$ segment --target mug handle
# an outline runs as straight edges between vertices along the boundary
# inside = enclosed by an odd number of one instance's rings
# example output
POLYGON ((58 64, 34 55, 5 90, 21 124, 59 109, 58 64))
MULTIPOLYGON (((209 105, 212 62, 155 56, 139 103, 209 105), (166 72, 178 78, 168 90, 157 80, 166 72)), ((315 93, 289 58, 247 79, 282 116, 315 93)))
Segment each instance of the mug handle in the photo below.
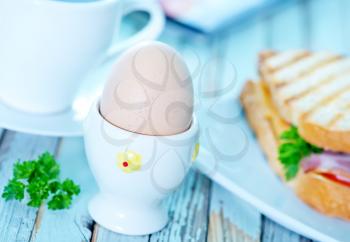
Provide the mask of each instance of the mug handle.
POLYGON ((150 19, 147 25, 141 30, 136 34, 121 42, 113 44, 108 50, 106 55, 103 59, 111 59, 117 55, 123 50, 141 41, 146 40, 150 40, 155 39, 159 36, 162 31, 164 26, 165 18, 160 6, 154 3, 148 1, 146 2, 129 2, 124 6, 123 13, 123 17, 133 12, 140 11, 148 12, 150 15, 150 19))

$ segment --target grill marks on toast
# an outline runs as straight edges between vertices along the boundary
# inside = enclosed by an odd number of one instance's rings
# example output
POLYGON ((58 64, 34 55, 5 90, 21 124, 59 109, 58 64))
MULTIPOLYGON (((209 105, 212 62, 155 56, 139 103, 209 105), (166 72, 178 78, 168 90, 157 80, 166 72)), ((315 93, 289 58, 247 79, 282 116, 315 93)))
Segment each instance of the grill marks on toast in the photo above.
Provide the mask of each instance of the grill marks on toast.
POLYGON ((291 101, 299 98, 317 89, 323 87, 321 86, 326 85, 335 80, 337 80, 336 77, 344 74, 344 72, 350 72, 350 60, 346 60, 342 60, 334 61, 323 68, 316 69, 308 75, 302 78, 295 80, 288 85, 281 87, 279 91, 280 94, 287 103, 291 101))
POLYGON ((292 119, 293 123, 297 123, 299 118, 303 115, 306 117, 311 114, 315 110, 321 108, 329 102, 336 98, 349 88, 350 88, 350 80, 346 79, 334 79, 326 84, 321 86, 314 89, 314 92, 310 90, 308 93, 297 99, 295 99, 291 102, 289 104, 292 111, 292 119))
POLYGON ((301 118, 327 129, 342 130, 350 129, 350 58, 345 57, 325 52, 312 53, 305 51, 286 51, 284 52, 278 52, 261 61, 261 70, 262 76, 269 87, 274 96, 274 101, 280 112, 288 122, 298 125, 298 123, 301 118))
MULTIPOLYGON (((347 89, 344 89, 340 95, 336 96, 335 96, 327 103, 321 107, 317 109, 314 110, 307 115, 307 121, 315 123, 321 125, 324 127, 329 128, 342 128, 338 126, 340 121, 341 123, 343 116, 347 113, 345 113, 350 102, 350 88, 347 89), (334 125, 332 127, 328 126, 330 125, 334 125)), ((349 129, 349 123, 347 126, 349 129)))
POLYGON ((265 64, 267 68, 268 68, 270 72, 274 72, 287 66, 293 64, 293 63, 302 59, 308 56, 309 56, 310 53, 306 51, 300 50, 296 51, 286 51, 280 54, 273 53, 272 55, 271 53, 268 55, 264 55, 266 59, 267 59, 265 64), (270 58, 273 56, 275 58, 270 58))
POLYGON ((340 57, 327 53, 321 53, 310 55, 280 69, 273 74, 274 84, 278 84, 278 86, 283 86, 287 83, 293 82, 298 79, 311 73, 318 68, 331 62, 340 57))

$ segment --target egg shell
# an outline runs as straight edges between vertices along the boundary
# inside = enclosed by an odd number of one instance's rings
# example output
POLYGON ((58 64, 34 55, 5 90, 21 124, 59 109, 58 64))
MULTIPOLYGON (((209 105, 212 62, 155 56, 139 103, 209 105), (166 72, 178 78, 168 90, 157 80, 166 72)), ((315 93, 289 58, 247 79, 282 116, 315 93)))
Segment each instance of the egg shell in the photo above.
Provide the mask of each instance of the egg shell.
POLYGON ((186 131, 191 125, 193 110, 193 87, 190 73, 183 59, 177 51, 171 47, 160 42, 153 41, 139 44, 131 48, 122 54, 114 65, 112 72, 105 86, 100 102, 100 111, 102 115, 107 121, 116 126, 132 132, 149 135, 168 135, 177 134, 186 131))

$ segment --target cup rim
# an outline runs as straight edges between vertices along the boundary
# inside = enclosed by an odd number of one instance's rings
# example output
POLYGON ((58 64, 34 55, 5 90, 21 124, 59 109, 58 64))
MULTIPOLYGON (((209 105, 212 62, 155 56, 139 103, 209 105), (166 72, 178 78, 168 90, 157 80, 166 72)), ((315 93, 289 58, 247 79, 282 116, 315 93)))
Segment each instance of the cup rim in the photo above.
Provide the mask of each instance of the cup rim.
POLYGON ((93 108, 92 112, 97 116, 97 118, 101 120, 106 129, 110 130, 112 132, 117 132, 122 135, 128 136, 128 135, 132 134, 136 135, 140 137, 155 137, 161 139, 168 139, 169 141, 173 141, 187 139, 198 134, 199 128, 199 126, 198 121, 195 114, 193 112, 192 121, 190 127, 186 130, 180 133, 169 135, 151 135, 139 133, 135 133, 114 125, 104 118, 100 111, 100 99, 98 98, 94 103, 92 107, 93 108))

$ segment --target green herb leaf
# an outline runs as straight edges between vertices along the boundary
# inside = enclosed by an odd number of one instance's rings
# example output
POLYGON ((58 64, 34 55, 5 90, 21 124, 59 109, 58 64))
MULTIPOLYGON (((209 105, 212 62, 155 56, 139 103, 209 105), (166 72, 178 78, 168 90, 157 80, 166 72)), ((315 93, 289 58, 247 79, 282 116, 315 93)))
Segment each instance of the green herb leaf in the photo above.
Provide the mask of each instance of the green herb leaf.
POLYGON ((49 188, 52 193, 56 193, 57 191, 61 189, 61 183, 57 181, 53 181, 55 182, 51 182, 49 185, 49 188))
POLYGON ((9 182, 5 187, 2 196, 6 201, 13 199, 18 200, 22 200, 24 197, 25 185, 21 182, 18 181, 14 179, 13 179, 9 181, 9 182))
POLYGON ((80 187, 74 183, 71 179, 66 179, 61 183, 58 178, 59 178, 60 169, 59 165, 50 153, 47 152, 39 156, 37 160, 24 161, 24 162, 17 161, 14 165, 13 170, 13 177, 5 187, 2 196, 6 201, 14 199, 19 200, 23 200, 25 196, 25 192, 27 193, 29 200, 27 204, 28 206, 39 207, 48 199, 49 199, 48 205, 49 209, 63 209, 67 208, 71 205, 73 196, 80 194, 80 187))
POLYGON ((14 166, 13 175, 15 180, 16 179, 29 179, 33 173, 35 169, 35 161, 26 161, 22 163, 21 163, 18 161, 17 161, 14 166))
POLYGON ((43 180, 37 178, 29 183, 27 187, 27 191, 31 200, 30 200, 28 204, 29 206, 38 207, 41 205, 42 201, 43 201, 49 197, 49 194, 50 190, 47 181, 43 180))
POLYGON ((279 155, 278 157, 282 164, 284 169, 286 180, 290 180, 296 176, 299 170, 300 163, 303 158, 308 156, 314 153, 322 153, 323 149, 310 144, 301 138, 296 127, 292 126, 287 130, 280 135, 280 139, 282 142, 279 148, 279 155))
POLYGON ((48 203, 49 210, 50 209, 55 210, 68 208, 71 204, 72 200, 72 198, 70 195, 62 193, 60 193, 58 194, 53 196, 51 200, 48 203))
POLYGON ((37 166, 36 172, 38 173, 35 175, 41 177, 41 179, 45 179, 50 180, 58 178, 60 172, 60 168, 58 164, 55 160, 53 156, 47 152, 38 157, 37 166))
POLYGON ((75 184, 71 179, 66 179, 62 184, 62 190, 66 192, 67 194, 72 195, 78 195, 80 192, 80 187, 75 184))

